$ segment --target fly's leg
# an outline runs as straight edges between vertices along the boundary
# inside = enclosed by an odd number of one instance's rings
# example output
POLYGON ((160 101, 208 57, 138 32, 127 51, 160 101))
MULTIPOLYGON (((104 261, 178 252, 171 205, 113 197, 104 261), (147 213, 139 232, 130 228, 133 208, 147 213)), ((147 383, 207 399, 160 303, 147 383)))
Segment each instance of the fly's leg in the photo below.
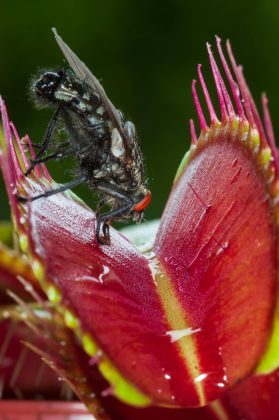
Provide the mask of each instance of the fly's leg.
POLYGON ((36 157, 39 158, 48 148, 51 140, 52 134, 58 119, 60 110, 58 107, 57 109, 54 113, 48 125, 44 138, 42 145, 36 157))
POLYGON ((42 143, 41 147, 38 152, 35 160, 31 161, 31 164, 28 170, 26 171, 25 176, 28 176, 32 171, 36 165, 36 160, 41 157, 41 156, 48 148, 51 140, 52 134, 58 119, 60 109, 58 108, 57 108, 50 121, 47 128, 43 143, 42 143))
MULTIPOLYGON (((24 151, 26 152, 29 151, 28 143, 25 140, 24 142, 24 138, 22 139, 21 140, 21 145, 25 147, 24 151)), ((59 148, 64 148, 70 146, 70 142, 68 141, 66 141, 58 145, 59 148)), ((36 149, 41 149, 43 144, 35 143, 30 143, 33 148, 36 149)))
POLYGON ((102 208, 108 204, 112 200, 109 198, 105 197, 101 199, 97 205, 95 212, 97 220, 99 218, 100 214, 102 208))
POLYGON ((97 217, 97 222, 96 235, 97 241, 101 244, 106 245, 110 245, 109 224, 112 220, 120 218, 130 213, 132 207, 131 203, 129 203, 122 207, 104 214, 97 217), (101 227, 102 227, 103 236, 100 235, 101 227))
POLYGON ((16 194, 16 199, 20 202, 22 203, 31 202, 38 199, 42 198, 46 198, 51 196, 65 191, 69 189, 71 189, 81 184, 86 181, 86 177, 80 177, 69 182, 56 189, 45 191, 44 193, 29 197, 17 196, 16 194))
POLYGON ((134 204, 131 198, 127 197, 124 192, 117 190, 113 189, 108 183, 102 182, 97 185, 97 189, 109 196, 123 202, 123 207, 111 211, 100 216, 99 213, 101 206, 110 201, 105 201, 105 199, 101 200, 97 208, 97 212, 96 214, 97 218, 97 222, 96 233, 97 241, 102 244, 110 244, 109 227, 109 222, 116 218, 120 218, 129 213, 133 207, 134 204), (100 233, 102 224, 103 225, 102 229, 103 233, 103 238, 101 238, 100 233))
MULTIPOLYGON (((60 146, 57 151, 51 154, 41 158, 37 158, 33 160, 31 160, 31 166, 33 166, 33 170, 39 163, 43 163, 48 161, 49 160, 56 159, 60 160, 70 156, 75 152, 71 148, 67 150, 62 150, 62 144, 60 150, 60 146)), ((27 173, 29 171, 28 169, 27 173)))

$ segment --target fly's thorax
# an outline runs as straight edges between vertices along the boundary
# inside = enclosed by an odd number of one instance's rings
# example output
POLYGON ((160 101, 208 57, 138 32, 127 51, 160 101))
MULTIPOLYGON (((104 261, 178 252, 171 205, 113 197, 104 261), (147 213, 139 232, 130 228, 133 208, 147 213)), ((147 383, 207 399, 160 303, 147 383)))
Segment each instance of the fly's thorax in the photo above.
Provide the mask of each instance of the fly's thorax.
POLYGON ((95 113, 97 118, 101 118, 104 113, 104 109, 101 103, 100 97, 98 93, 89 88, 85 82, 80 80, 69 70, 60 70, 58 71, 46 71, 39 76, 32 84, 32 92, 34 93, 36 101, 43 104, 55 104, 61 107, 66 107, 72 110, 82 116, 95 113))
POLYGON ((55 103, 55 92, 63 82, 66 76, 65 72, 61 70, 57 71, 46 71, 34 80, 32 82, 31 90, 34 96, 35 102, 39 105, 46 106, 55 103))
POLYGON ((76 79, 71 76, 67 75, 55 92, 55 99, 61 106, 65 106, 69 107, 72 111, 83 117, 89 114, 93 114, 100 106, 100 98, 98 94, 93 91, 88 89, 85 83, 83 83, 76 79))

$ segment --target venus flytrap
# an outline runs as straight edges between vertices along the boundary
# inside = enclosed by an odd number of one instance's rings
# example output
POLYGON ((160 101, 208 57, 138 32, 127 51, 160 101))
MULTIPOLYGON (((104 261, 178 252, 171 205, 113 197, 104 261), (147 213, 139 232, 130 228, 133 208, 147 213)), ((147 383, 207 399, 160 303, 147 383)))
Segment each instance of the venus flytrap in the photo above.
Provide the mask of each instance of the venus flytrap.
MULTIPOLYGON (((51 313, 60 320, 61 330, 70 336, 68 343, 73 359, 76 351, 79 369, 86 384, 85 395, 69 371, 67 379, 77 394, 93 411, 94 403, 85 398, 95 380, 87 369, 90 360, 106 379, 99 390, 99 399, 111 417, 121 412, 124 419, 150 414, 151 418, 224 419, 249 418, 249 406, 253 412, 251 418, 261 420, 263 411, 269 419, 278 418, 279 412, 277 391, 272 387, 279 362, 275 349, 277 332, 276 321, 278 206, 278 156, 265 96, 263 100, 264 125, 261 120, 240 68, 236 63, 228 43, 227 47, 232 73, 222 50, 221 41, 217 37, 217 49, 226 80, 222 76, 208 44, 208 52, 219 103, 219 110, 214 109, 200 66, 198 66, 199 89, 205 98, 209 120, 205 116, 200 103, 197 82, 193 81, 192 90, 201 132, 197 137, 194 122, 190 123, 192 144, 180 166, 156 234, 146 248, 138 240, 140 233, 137 226, 137 248, 116 230, 111 229, 111 245, 101 245, 96 239, 96 215, 72 193, 65 193, 28 203, 17 203, 15 194, 34 195, 56 186, 43 164, 38 165, 29 178, 24 176, 28 163, 14 127, 10 122, 2 99, 1 108, 6 145, 1 148, 1 165, 12 209, 15 230, 20 238, 25 237, 24 251, 40 285, 52 303, 51 313), (250 389, 258 391, 266 386, 270 396, 270 407, 258 397, 257 403, 249 398, 250 389), (107 395, 114 396, 125 404, 137 407, 161 406, 170 408, 128 408, 107 395), (240 398, 246 394, 246 405, 240 398)), ((59 370, 60 358, 44 348, 44 354, 59 370)))

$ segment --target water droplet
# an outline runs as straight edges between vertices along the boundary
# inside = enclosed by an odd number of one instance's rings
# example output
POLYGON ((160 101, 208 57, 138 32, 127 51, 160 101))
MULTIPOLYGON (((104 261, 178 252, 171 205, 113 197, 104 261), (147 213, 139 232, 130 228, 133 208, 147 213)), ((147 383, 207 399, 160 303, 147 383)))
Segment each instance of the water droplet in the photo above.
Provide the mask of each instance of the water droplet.
POLYGON ((226 248, 227 249, 229 245, 229 242, 227 241, 223 243, 218 249, 216 253, 216 255, 218 255, 224 252, 226 248))
POLYGON ((208 374, 206 373, 202 373, 204 374, 201 374, 195 378, 194 382, 200 382, 207 378, 208 374))
POLYGON ((103 271, 102 272, 99 276, 98 278, 100 283, 103 284, 104 282, 104 276, 105 276, 110 272, 110 268, 104 265, 103 267, 103 271))
POLYGON ((167 374, 164 375, 165 379, 170 380, 171 379, 171 375, 167 374))
POLYGON ((166 334, 167 335, 170 337, 170 341, 173 342, 175 342, 185 337, 199 332, 203 330, 200 328, 193 329, 192 327, 184 329, 167 331, 166 334))

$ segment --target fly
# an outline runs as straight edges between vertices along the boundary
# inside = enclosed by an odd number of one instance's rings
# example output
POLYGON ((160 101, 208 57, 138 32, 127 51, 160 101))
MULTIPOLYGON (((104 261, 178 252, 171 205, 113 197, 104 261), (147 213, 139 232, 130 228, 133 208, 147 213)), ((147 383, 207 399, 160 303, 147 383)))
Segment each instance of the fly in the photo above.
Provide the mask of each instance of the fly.
POLYGON ((71 155, 75 158, 77 166, 77 177, 69 182, 57 188, 29 198, 19 197, 19 201, 32 201, 43 197, 47 197, 85 183, 93 190, 97 191, 101 198, 96 210, 97 221, 96 230, 97 241, 102 244, 110 244, 109 227, 112 221, 132 219, 138 223, 142 220, 143 212, 151 200, 151 193, 147 188, 145 182, 142 157, 137 138, 134 123, 125 120, 121 112, 115 108, 108 98, 103 88, 97 79, 62 39, 53 27, 54 34, 58 44, 70 66, 70 69, 55 71, 46 71, 32 84, 32 91, 36 102, 44 107, 55 107, 55 111, 46 131, 43 143, 25 175, 28 176, 38 164, 53 159, 62 159, 71 155), (67 134, 68 140, 57 145, 54 152, 45 156, 53 140, 53 134, 59 118, 63 121, 67 134), (107 204, 111 206, 109 212, 101 213, 101 209, 107 204))

